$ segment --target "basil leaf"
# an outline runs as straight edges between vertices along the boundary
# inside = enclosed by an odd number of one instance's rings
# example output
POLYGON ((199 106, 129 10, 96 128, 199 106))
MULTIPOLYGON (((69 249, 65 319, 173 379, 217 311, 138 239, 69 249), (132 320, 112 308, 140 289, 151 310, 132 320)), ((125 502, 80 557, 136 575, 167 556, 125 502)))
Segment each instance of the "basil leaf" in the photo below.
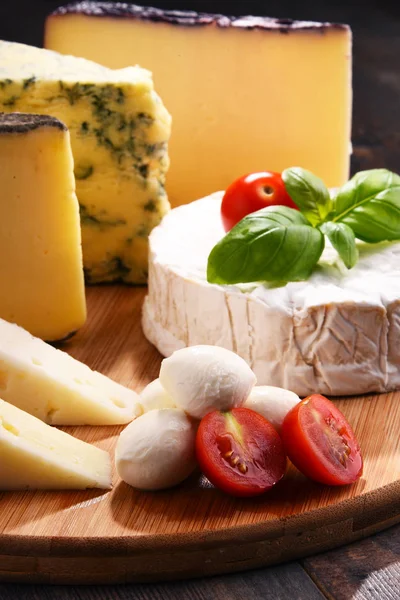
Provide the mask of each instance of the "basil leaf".
POLYGON ((366 242, 375 243, 383 241, 400 240, 400 176, 385 169, 374 169, 359 172, 339 190, 335 202, 333 221, 347 224, 354 232, 356 237, 366 242))
POLYGON ((302 213, 313 226, 316 226, 322 222, 332 209, 332 201, 328 190, 322 180, 310 172, 299 167, 289 168, 282 172, 282 176, 287 192, 302 213))
POLYGON ((344 220, 352 211, 361 208, 372 200, 380 193, 387 189, 394 187, 400 186, 400 176, 385 169, 374 169, 372 170, 360 171, 341 188, 335 198, 334 205, 334 221, 344 220))
POLYGON ((330 221, 323 224, 322 223, 321 230, 325 235, 327 235, 332 245, 336 250, 347 268, 350 269, 357 263, 359 255, 355 240, 355 235, 352 229, 347 225, 343 223, 335 223, 330 221))
POLYGON ((351 211, 347 212, 345 216, 341 218, 340 222, 348 225, 354 232, 357 238, 366 242, 373 243, 400 240, 400 185, 397 187, 392 187, 381 192, 364 203, 357 206, 351 211))
POLYGON ((230 284, 263 281, 279 282, 288 281, 300 281, 308 278, 319 259, 324 248, 324 235, 317 229, 312 227, 299 211, 283 206, 272 206, 246 216, 212 249, 208 259, 207 278, 209 283, 230 284))

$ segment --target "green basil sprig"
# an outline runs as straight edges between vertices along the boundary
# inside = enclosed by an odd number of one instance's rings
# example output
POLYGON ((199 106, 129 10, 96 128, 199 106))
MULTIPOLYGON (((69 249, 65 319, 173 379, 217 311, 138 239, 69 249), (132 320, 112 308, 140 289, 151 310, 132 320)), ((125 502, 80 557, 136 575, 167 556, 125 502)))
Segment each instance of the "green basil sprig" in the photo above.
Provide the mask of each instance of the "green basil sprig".
POLYGON ((351 268, 357 263, 358 257, 356 238, 369 243, 400 240, 400 176, 385 169, 377 169, 359 172, 338 191, 333 199, 323 181, 305 169, 295 167, 283 171, 282 177, 289 195, 298 207, 299 211, 282 206, 269 207, 248 215, 220 240, 208 256, 207 280, 211 283, 230 284, 263 281, 277 282, 300 281, 308 278, 314 269, 324 249, 326 235, 347 268, 351 268))

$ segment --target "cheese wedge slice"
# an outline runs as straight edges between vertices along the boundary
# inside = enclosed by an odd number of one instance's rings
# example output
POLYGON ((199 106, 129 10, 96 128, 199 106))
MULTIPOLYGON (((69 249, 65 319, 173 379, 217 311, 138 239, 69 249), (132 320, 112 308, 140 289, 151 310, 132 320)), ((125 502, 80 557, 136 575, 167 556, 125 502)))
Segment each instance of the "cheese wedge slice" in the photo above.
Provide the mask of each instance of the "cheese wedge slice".
POLYGON ((81 489, 92 488, 111 489, 111 462, 108 453, 47 425, 41 421, 10 404, 0 399, 0 490, 47 489, 81 489))
POLYGON ((0 304, 0 317, 17 323, 37 336, 50 341, 60 340, 80 328, 86 320, 86 310, 78 200, 75 194, 75 185, 69 131, 60 121, 51 117, 16 113, 12 114, 0 114, 0 279, 1 283, 0 304))
POLYGON ((59 8, 46 20, 45 47, 67 54, 71 53, 96 61, 113 68, 125 67, 130 64, 139 64, 153 71, 155 84, 173 118, 173 129, 170 147, 171 168, 167 178, 167 191, 172 205, 189 202, 226 187, 238 177, 251 172, 267 170, 278 171, 297 164, 317 174, 330 186, 340 186, 347 180, 349 168, 351 109, 351 31, 344 25, 253 17, 240 18, 191 12, 167 11, 123 3, 89 2, 85 1, 59 8))
POLYGON ((63 352, 34 337, 18 326, 0 319, 0 397, 21 409, 50 424, 57 425, 110 425, 127 423, 142 413, 142 408, 137 394, 97 372, 63 352))
POLYGON ((171 118, 154 89, 150 72, 137 67, 114 71, 88 61, 21 44, 0 41, 0 112, 27 112, 51 115, 58 118, 69 127, 75 167, 76 185, 81 217, 84 267, 87 281, 91 283, 122 280, 131 283, 143 283, 147 280, 148 234, 170 208, 164 188, 165 175, 169 164, 167 148, 171 118))

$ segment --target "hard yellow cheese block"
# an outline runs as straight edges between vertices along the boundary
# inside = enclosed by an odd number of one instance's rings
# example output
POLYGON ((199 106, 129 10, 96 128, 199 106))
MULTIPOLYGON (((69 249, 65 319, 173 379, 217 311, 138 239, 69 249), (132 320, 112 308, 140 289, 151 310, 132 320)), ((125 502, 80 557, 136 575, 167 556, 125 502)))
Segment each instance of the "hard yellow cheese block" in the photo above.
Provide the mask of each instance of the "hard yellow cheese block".
POLYGON ((79 208, 75 192, 75 185, 69 132, 61 122, 52 117, 21 114, 0 114, 0 317, 15 322, 29 330, 33 334, 47 340, 60 340, 80 328, 86 320, 86 308, 83 273, 79 208))
POLYGON ((0 490, 47 489, 81 489, 92 488, 111 489, 111 463, 108 453, 72 437, 68 434, 51 427, 12 405, 0 399, 0 490))
POLYGON ((237 18, 215 15, 168 11, 108 2, 79 2, 59 9, 46 20, 45 46, 63 53, 75 53, 114 68, 138 63, 152 71, 157 88, 173 117, 173 130, 170 147, 171 168, 167 178, 167 189, 172 205, 194 200, 227 187, 236 177, 259 170, 281 170, 296 165, 306 168, 323 178, 328 186, 339 186, 347 180, 349 172, 351 109, 351 32, 347 26, 252 17, 237 18))
POLYGON ((97 372, 63 352, 32 336, 24 329, 0 319, 0 397, 21 409, 50 424, 57 425, 110 425, 127 423, 142 413, 142 408, 137 394, 97 372))
MULTIPOLYGON (((69 128, 74 159, 77 194, 80 206, 84 264, 87 281, 94 282, 122 280, 131 283, 144 283, 147 277, 147 235, 169 208, 164 186, 165 176, 169 163, 167 145, 170 133, 170 116, 153 88, 151 73, 137 66, 115 71, 79 58, 62 56, 46 50, 14 43, 0 41, 0 111, 10 112, 21 111, 52 115, 64 122, 69 128)), ((103 40, 107 48, 110 42, 103 40)))

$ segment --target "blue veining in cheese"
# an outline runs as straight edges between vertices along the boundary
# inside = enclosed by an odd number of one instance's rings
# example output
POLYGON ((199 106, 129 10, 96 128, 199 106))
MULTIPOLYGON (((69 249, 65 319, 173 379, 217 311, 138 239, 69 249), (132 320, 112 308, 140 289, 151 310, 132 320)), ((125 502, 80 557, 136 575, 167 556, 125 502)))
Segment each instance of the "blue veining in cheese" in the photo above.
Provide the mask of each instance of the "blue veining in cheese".
POLYGON ((20 44, 0 41, 0 112, 28 112, 55 116, 67 125, 70 131, 78 199, 80 204, 84 266, 87 281, 92 283, 121 280, 130 283, 144 283, 147 277, 148 234, 168 210, 169 205, 164 186, 166 173, 169 165, 168 146, 172 119, 154 89, 151 72, 136 66, 117 70, 112 70, 87 60, 20 44))

